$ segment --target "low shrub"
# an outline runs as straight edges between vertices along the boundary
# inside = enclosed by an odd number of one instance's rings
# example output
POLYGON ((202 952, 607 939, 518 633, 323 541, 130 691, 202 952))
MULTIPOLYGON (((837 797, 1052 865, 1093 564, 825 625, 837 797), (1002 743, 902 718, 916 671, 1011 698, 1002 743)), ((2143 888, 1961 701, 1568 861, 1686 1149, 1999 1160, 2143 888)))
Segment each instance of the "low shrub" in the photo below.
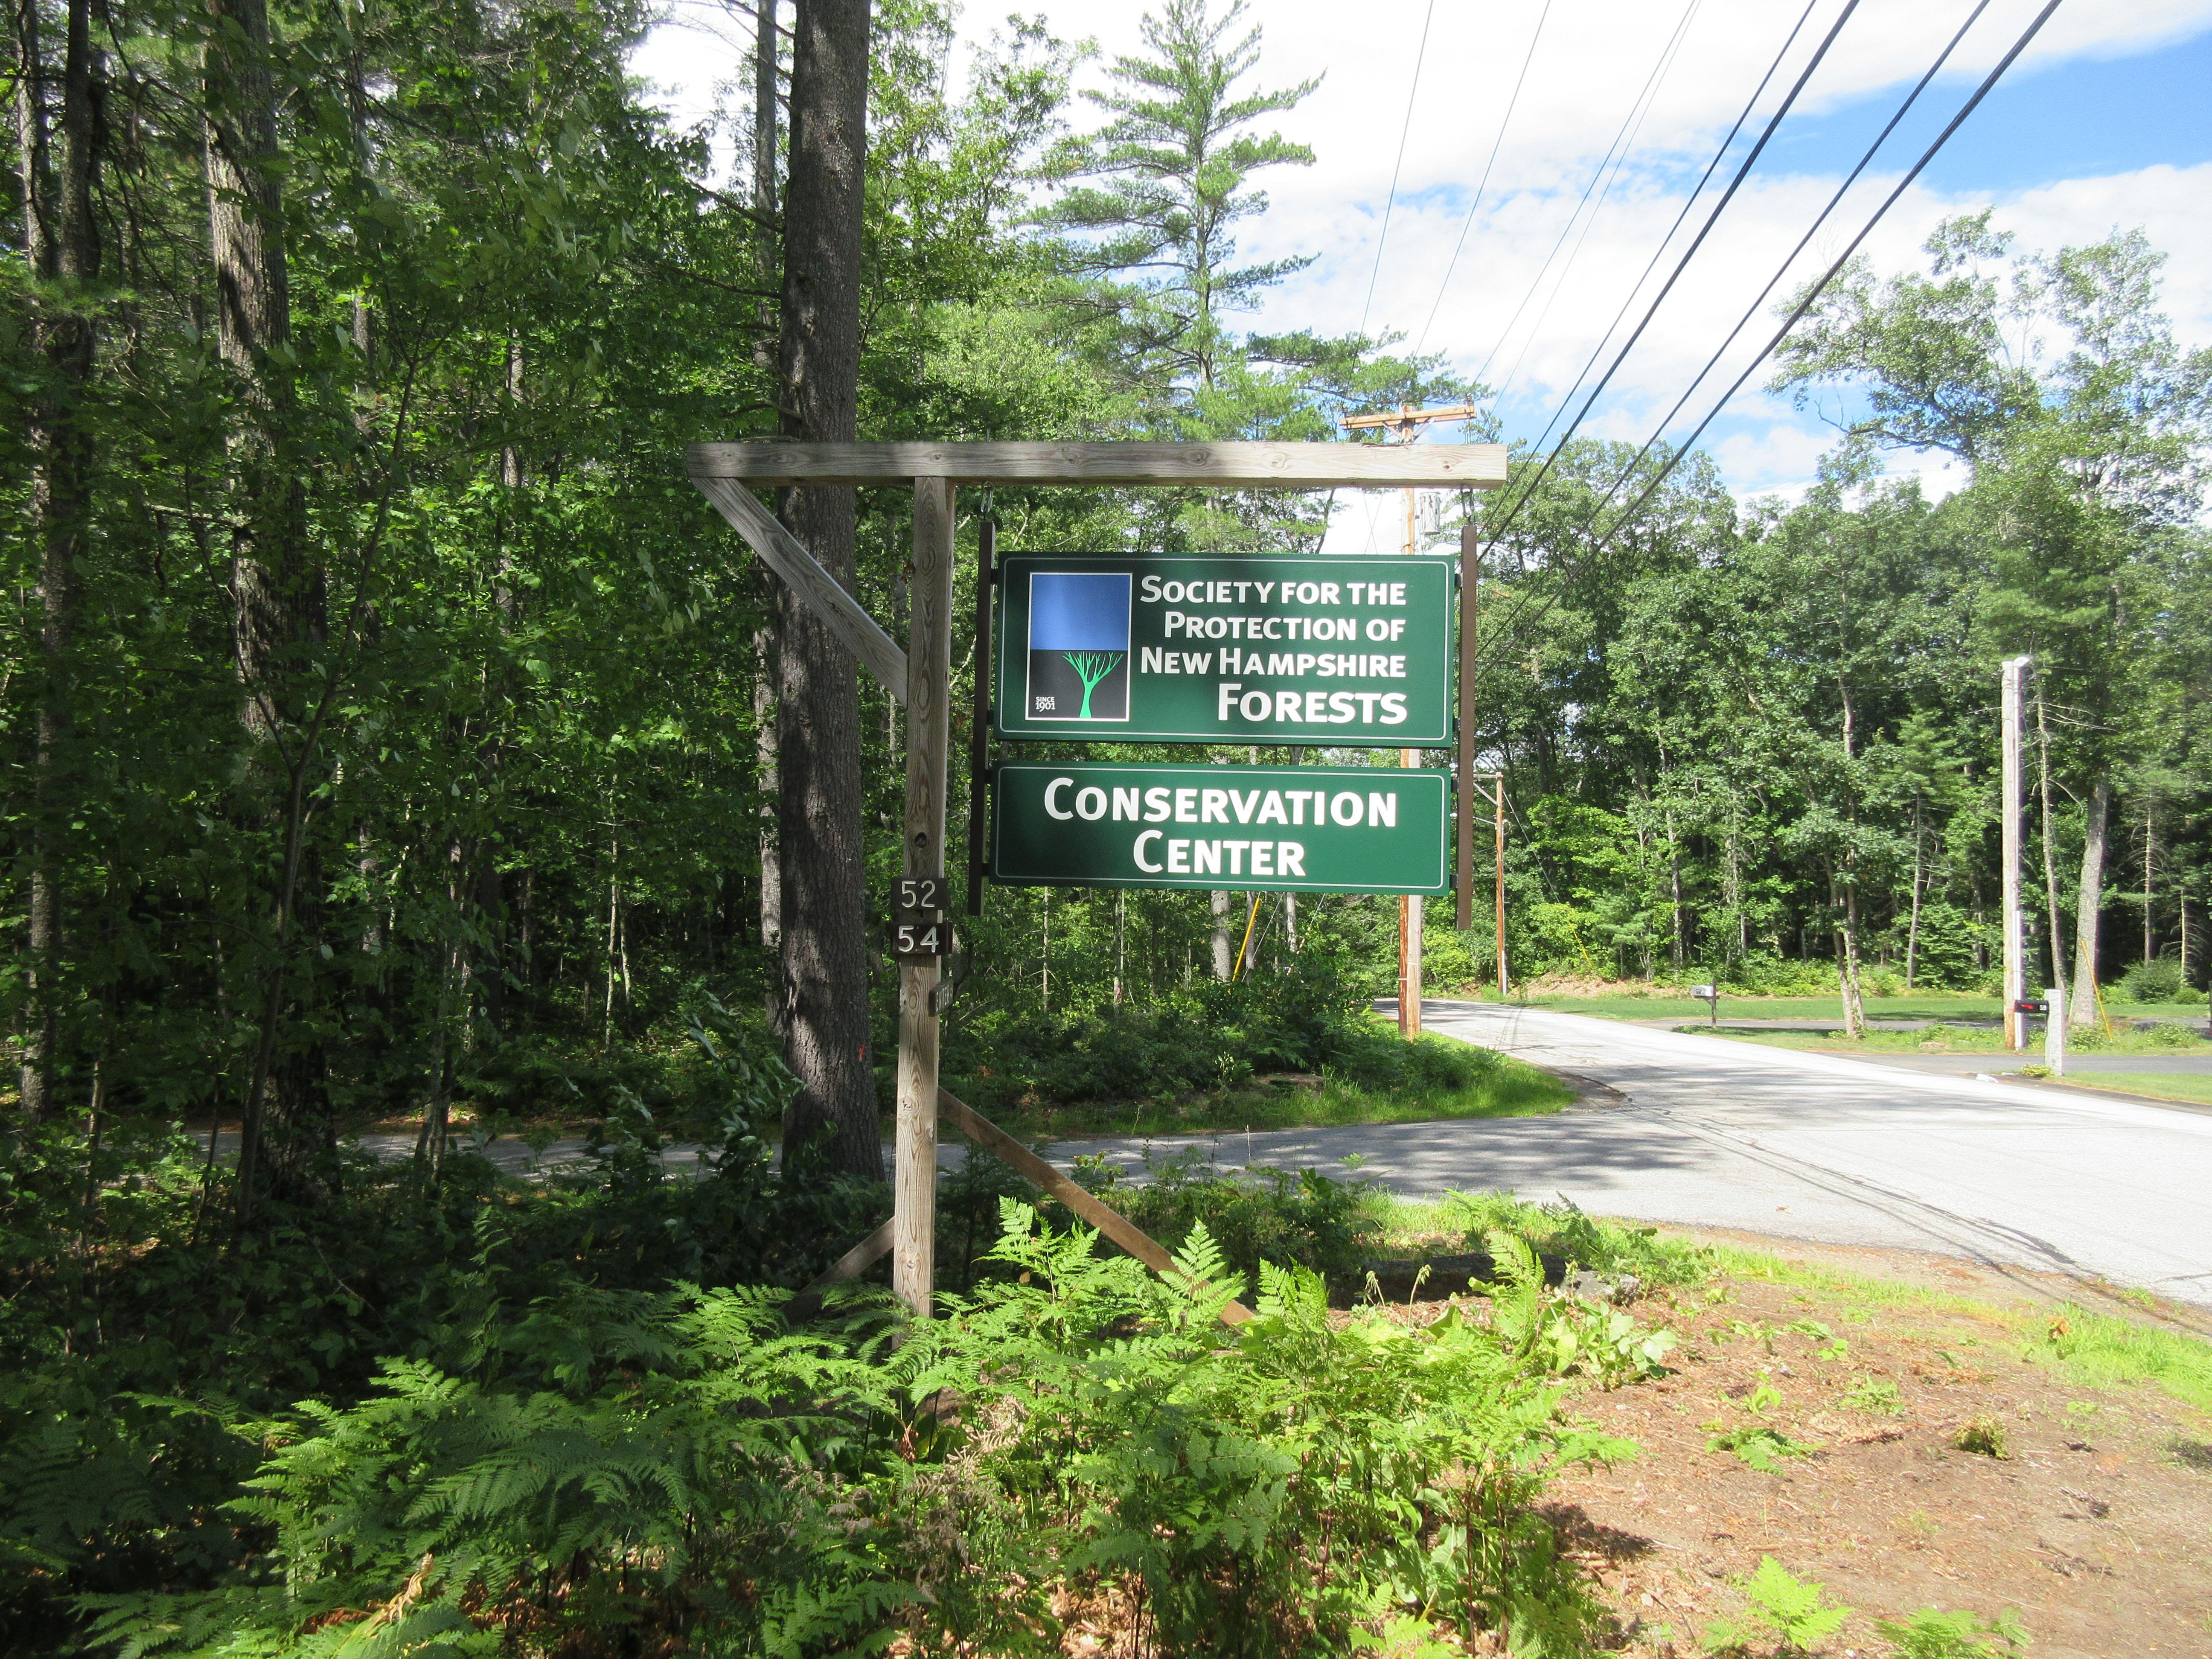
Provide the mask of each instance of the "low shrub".
POLYGON ((1655 1228, 1620 1224, 1589 1216, 1564 1198, 1551 1205, 1536 1205, 1501 1192, 1471 1194, 1450 1192, 1442 1200, 1446 1224, 1465 1231, 1469 1249, 1479 1249, 1490 1232, 1501 1230, 1527 1242, 1533 1249, 1606 1276, 1631 1273, 1648 1284, 1686 1285, 1702 1279, 1711 1270, 1711 1253, 1698 1247, 1661 1237, 1655 1228))
POLYGON ((1293 973, 1262 975, 1229 984, 1204 980, 1143 1006, 1086 1006, 1057 1011, 1048 1018, 1035 1009, 990 1008, 951 1027, 944 1061, 951 1086, 985 1112, 1028 1100, 1054 1103, 1170 1098, 1202 1090, 1228 1087, 1270 1073, 1317 1073, 1367 1052, 1366 995, 1347 981, 1327 958, 1318 958, 1293 973))
POLYGON ((1166 1158, 1148 1158, 1141 1181, 1125 1180, 1118 1170, 1091 1159, 1077 1177, 1146 1232, 1172 1250, 1202 1228, 1238 1274, 1255 1279, 1262 1264, 1304 1268, 1340 1283, 1357 1278, 1364 1259, 1366 1182, 1335 1178, 1321 1170, 1260 1168, 1226 1173, 1209 1164, 1194 1146, 1166 1158))
POLYGON ((2133 1002, 2148 1004, 2166 1003, 2180 1000, 2185 987, 2179 961, 2172 958, 2160 957, 2131 966, 2114 988, 2118 995, 2133 1002))
POLYGON ((1954 1433, 1950 1443, 1958 1450, 1998 1460, 2007 1459, 2010 1456, 2008 1437, 2003 1423, 1993 1415, 1983 1413, 1966 1420, 1954 1433))

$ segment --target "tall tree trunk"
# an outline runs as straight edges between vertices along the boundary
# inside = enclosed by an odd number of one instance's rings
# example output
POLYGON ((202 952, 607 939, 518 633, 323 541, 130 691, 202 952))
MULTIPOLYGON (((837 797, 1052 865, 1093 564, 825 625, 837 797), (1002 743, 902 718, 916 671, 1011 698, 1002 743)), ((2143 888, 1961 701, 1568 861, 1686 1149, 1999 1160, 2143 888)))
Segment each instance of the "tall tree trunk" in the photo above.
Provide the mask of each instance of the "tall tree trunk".
POLYGON ((2041 816, 2041 848, 2045 886, 2049 950, 2052 988, 2063 988, 2068 981, 2054 840, 2055 826, 2049 755, 2049 739, 2039 678, 2035 696, 2038 736, 2038 755, 2041 816))
POLYGON ((74 715, 70 649, 79 562, 85 550, 92 510, 94 449, 88 407, 97 339, 85 292, 100 276, 100 246, 91 202, 98 159, 100 64, 91 43, 90 0, 70 0, 66 17, 58 179, 50 176, 36 0, 21 0, 18 106, 27 261, 46 288, 35 301, 33 337, 45 360, 46 382, 35 398, 29 440, 33 462, 30 507, 40 550, 41 685, 35 747, 27 939, 31 1021, 21 1066, 21 1102, 25 1116, 37 1120, 58 1108, 53 1095, 63 978, 63 863, 70 814, 67 775, 74 715))
POLYGON ((1858 896, 1855 854, 1847 854, 1840 877, 1831 872, 1832 907, 1837 918, 1835 938, 1841 1002, 1845 1036, 1855 1041, 1863 1038, 1866 1032, 1863 992, 1860 980, 1858 896))
POLYGON ((2154 803, 2147 799, 2144 808, 2143 878, 2143 961, 2148 964, 2155 958, 2154 917, 2154 803))
POLYGON ((1683 969, 1686 952, 1686 907, 1683 890, 1680 851, 1670 807, 1665 811, 1664 819, 1669 850, 1668 864, 1672 926, 1671 963, 1678 977, 1683 969))
POLYGON ((234 661, 244 694, 240 714, 266 775, 283 780, 277 819, 282 844, 262 997, 262 1031, 244 1104, 239 1170, 239 1218, 249 1216, 260 1187, 295 1187, 307 1162, 332 1139, 327 1114, 319 1109, 321 1065, 313 1048, 284 1049, 277 1038, 287 1006, 301 896, 315 891, 317 860, 308 838, 310 657, 325 634, 325 574, 308 550, 300 470, 287 452, 295 399, 285 358, 289 343, 289 268, 283 236, 276 90, 265 0, 210 0, 213 27, 204 52, 204 155, 219 352, 239 386, 241 405, 230 428, 232 571, 234 661))
POLYGON ((1225 981, 1230 978, 1233 967, 1234 947, 1231 937, 1231 894, 1225 890, 1209 894, 1212 917, 1211 951, 1213 975, 1217 981, 1225 981))
MULTIPOLYGON (((839 1171, 879 1181, 884 1171, 870 1042, 859 696, 854 662, 815 615, 787 592, 781 597, 778 758, 782 927, 781 959, 784 1054, 802 1086, 786 1118, 786 1148, 827 1137, 829 1162, 839 1171)), ((856 435, 869 27, 868 0, 800 0, 796 10, 780 342, 782 427, 787 436, 815 442, 849 441, 856 435)), ((850 589, 856 587, 855 492, 845 487, 788 491, 782 510, 786 525, 830 574, 850 589)))
POLYGON ((1910 898, 1910 913, 1905 967, 1905 988, 1909 991, 1914 988, 1917 961, 1917 952, 1925 873, 1925 834, 1921 799, 1916 794, 1913 805, 1913 866, 1910 898))
POLYGON ((2085 839, 2079 886, 2074 981, 2069 1019, 2072 1024, 2085 1025, 2098 1020, 2097 975, 2103 876, 2110 808, 2110 784, 2101 778, 2093 787, 2086 816, 2085 839))
MULTIPOLYGON (((777 0, 755 0, 756 15, 752 205, 758 217, 757 252, 764 280, 777 271, 780 253, 772 224, 777 208, 777 0)), ((781 602, 780 582, 763 563, 754 561, 769 624, 757 630, 753 641, 757 666, 753 691, 757 778, 764 802, 773 803, 778 797, 776 694, 780 678, 775 619, 781 602)), ((781 874, 776 807, 763 804, 758 840, 760 878, 759 934, 763 951, 773 959, 780 951, 782 930, 781 874)), ((764 301, 757 345, 765 369, 775 367, 767 357, 773 349, 772 317, 764 301)), ((777 997, 770 994, 771 1017, 780 1021, 781 1012, 777 997)))

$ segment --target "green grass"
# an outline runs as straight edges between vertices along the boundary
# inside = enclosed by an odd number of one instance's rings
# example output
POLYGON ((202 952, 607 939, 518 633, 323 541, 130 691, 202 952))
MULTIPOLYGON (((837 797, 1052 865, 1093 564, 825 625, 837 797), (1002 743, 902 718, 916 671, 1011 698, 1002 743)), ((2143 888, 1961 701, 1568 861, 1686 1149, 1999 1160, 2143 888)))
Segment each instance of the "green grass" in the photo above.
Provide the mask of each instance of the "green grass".
MULTIPOLYGON (((1708 1006, 1705 1000, 1668 992, 1608 994, 1593 996, 1540 995, 1529 997, 1530 1005, 1570 1012, 1621 1019, 1707 1018, 1708 1006)), ((1880 1018, 1948 1019, 2000 1017, 1999 1000, 1972 993, 1921 992, 1887 998, 1868 998, 1866 1005, 1869 1017, 1880 1018)), ((1723 994, 1718 1002, 1719 1018, 1841 1018, 1841 1006, 1838 996, 1756 996, 1723 994)))
MULTIPOLYGON (((1666 990, 1611 993, 1599 995, 1539 994, 1526 999, 1530 1006, 1601 1018, 1628 1019, 1705 1019, 1710 1017, 1706 1002, 1666 990)), ((1873 1019, 1999 1019, 2002 1012, 1999 999, 1975 993, 1919 990, 1890 996, 1869 996, 1865 1003, 1866 1014, 1873 1019)), ((1840 996, 1759 996, 1724 993, 1718 1000, 1718 1017, 1723 1023, 1732 1018, 1841 1019, 1840 996)), ((2118 1000, 2106 991, 2106 1012, 2115 1023, 2132 1018, 2206 1018, 2208 1000, 2200 996, 2171 1003, 2140 1004, 2118 1000)))
MULTIPOLYGON (((1839 1033, 1792 1031, 1753 1031, 1722 1030, 1711 1034, 1723 1039, 1798 1050, 1849 1053, 1942 1054, 1986 1054, 2016 1065, 2042 1063, 2044 1050, 2039 1031, 2032 1039, 2028 1049, 2014 1056, 2003 1047, 2000 1031, 1950 1026, 1940 1030, 1931 1028, 1910 1032, 1870 1031, 1856 1042, 1843 1038, 1839 1033)), ((2212 1055, 2212 1043, 2191 1036, 2185 1040, 2168 1028, 2146 1032, 2123 1030, 2109 1039, 2099 1038, 2094 1046, 2076 1040, 2074 1053, 2212 1055)), ((1705 1026, 1686 1025, 1677 1028, 1692 1035, 1707 1034, 1705 1026)), ((2075 1080, 2090 1082, 2088 1073, 2075 1080)), ((2117 1082, 2100 1086, 2123 1087, 2117 1082)), ((2191 1093, 2178 1097, 2199 1098, 2191 1093)))
MULTIPOLYGON (((2212 1103, 2212 1076, 2181 1073, 2098 1072, 2074 1074, 2060 1080, 2070 1085, 2198 1103, 2212 1103)), ((2212 1052, 2212 1045, 2206 1045, 2206 1052, 2212 1052)))
POLYGON ((2086 1385, 2109 1388, 2150 1384, 2196 1409, 2212 1411, 2212 1341, 2173 1329, 2145 1325, 2065 1304, 2055 1313, 2047 1308, 2008 1308, 1966 1297, 1818 1266, 1790 1262, 1762 1252, 1723 1244, 1712 1249, 1723 1273, 1821 1291, 1849 1304, 1877 1308, 1915 1308, 1997 1323, 2013 1333, 2024 1358, 2059 1365, 2071 1378, 2086 1385))
POLYGON ((1081 1135, 1159 1136, 1432 1121, 1523 1117, 1556 1113, 1576 1098, 1574 1092, 1549 1073, 1498 1054, 1477 1079, 1464 1088, 1383 1091, 1335 1079, 1278 1078, 1178 1100, 1027 1103, 1002 1110, 1000 1121, 1012 1132, 1029 1139, 1081 1135))

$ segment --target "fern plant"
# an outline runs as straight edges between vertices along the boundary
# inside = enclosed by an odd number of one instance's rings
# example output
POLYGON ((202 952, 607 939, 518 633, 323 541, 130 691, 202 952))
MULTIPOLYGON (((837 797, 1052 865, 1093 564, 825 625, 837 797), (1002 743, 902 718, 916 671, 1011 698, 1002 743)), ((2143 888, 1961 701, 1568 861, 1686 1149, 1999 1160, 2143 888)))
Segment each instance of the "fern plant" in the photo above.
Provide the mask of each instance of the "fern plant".
POLYGON ((1763 1557, 1756 1571, 1736 1586, 1747 1598, 1747 1609, 1741 1620, 1716 1621, 1704 1634, 1704 1645, 1716 1653, 1741 1654, 1765 1636, 1775 1638, 1780 1654, 1804 1654, 1836 1632, 1850 1615, 1851 1607, 1827 1604, 1825 1586, 1796 1578, 1771 1557, 1763 1557))
POLYGON ((1593 1607, 1530 1505, 1557 1469, 1631 1454, 1628 1444, 1563 1422, 1536 1350, 1546 1311, 1534 1255, 1499 1245, 1511 1280, 1491 1324, 1453 1315, 1424 1329, 1371 1315, 1333 1320, 1318 1274, 1263 1265, 1251 1322, 1225 1333, 1216 1316, 1247 1287, 1204 1225, 1195 1225, 1164 1279, 1008 1199, 988 1276, 933 1321, 913 1326, 877 1291, 854 1291, 802 1332, 784 1326, 779 1291, 569 1295, 488 1326, 468 1373, 422 1359, 386 1361, 371 1397, 345 1408, 312 1402, 258 1432, 270 1448, 232 1514, 269 1547, 212 1592, 100 1599, 94 1635, 122 1654, 482 1655, 623 1630, 625 1644, 789 1657, 887 1644, 1009 1654, 1058 1650, 1051 1587, 1126 1589, 1159 1651, 1230 1656, 1370 1648, 1393 1609, 1506 1633, 1522 1654, 1575 1651, 1593 1627, 1593 1607))

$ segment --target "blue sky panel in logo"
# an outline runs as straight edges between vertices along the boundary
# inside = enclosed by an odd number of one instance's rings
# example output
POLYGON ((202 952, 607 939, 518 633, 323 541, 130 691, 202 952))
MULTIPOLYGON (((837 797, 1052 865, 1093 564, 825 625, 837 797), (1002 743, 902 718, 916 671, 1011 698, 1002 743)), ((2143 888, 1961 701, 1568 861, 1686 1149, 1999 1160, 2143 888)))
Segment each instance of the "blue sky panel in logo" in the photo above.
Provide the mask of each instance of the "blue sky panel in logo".
POLYGON ((1129 719, 1131 577, 1127 572, 1036 572, 1030 574, 1026 714, 1030 720, 1125 722, 1129 719))

